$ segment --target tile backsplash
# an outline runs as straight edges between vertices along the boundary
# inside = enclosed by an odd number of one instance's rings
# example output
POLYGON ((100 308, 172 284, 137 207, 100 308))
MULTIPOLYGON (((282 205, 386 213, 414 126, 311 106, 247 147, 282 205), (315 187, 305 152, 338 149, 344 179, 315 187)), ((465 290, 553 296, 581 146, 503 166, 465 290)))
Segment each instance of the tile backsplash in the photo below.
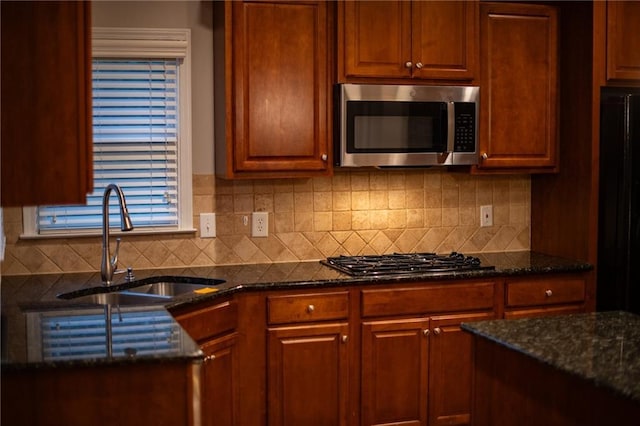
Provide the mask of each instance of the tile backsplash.
MULTIPOLYGON (((216 212, 217 238, 201 240, 198 229, 194 234, 123 236, 119 259, 121 267, 132 266, 137 269, 315 260, 342 254, 374 254, 394 252, 483 252, 528 250, 530 246, 530 177, 525 175, 480 176, 437 169, 404 171, 338 171, 332 178, 226 181, 210 175, 193 175, 194 226, 199 227, 199 213, 216 212), (251 215, 253 211, 269 212, 269 235, 265 238, 252 238, 250 232, 251 215), (493 227, 480 227, 480 205, 493 205, 493 227)), ((11 208, 4 211, 4 222, 7 241, 5 260, 2 265, 2 275, 99 271, 101 258, 101 238, 94 237, 21 240, 22 222, 21 208, 11 208)))

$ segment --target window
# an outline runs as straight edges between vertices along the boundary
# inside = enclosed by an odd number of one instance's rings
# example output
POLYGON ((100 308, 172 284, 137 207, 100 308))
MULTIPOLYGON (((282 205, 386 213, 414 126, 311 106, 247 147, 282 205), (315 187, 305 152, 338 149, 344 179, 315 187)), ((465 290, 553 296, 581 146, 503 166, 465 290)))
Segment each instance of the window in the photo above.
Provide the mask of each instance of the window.
MULTIPOLYGON (((189 30, 158 30, 94 28, 92 48, 94 192, 88 196, 86 205, 41 206, 24 209, 25 236, 67 236, 99 233, 102 223, 102 198, 105 187, 110 183, 116 183, 123 189, 135 232, 161 232, 192 231, 191 185, 190 97, 189 30)), ((116 228, 120 222, 116 197, 111 195, 109 221, 116 228)))

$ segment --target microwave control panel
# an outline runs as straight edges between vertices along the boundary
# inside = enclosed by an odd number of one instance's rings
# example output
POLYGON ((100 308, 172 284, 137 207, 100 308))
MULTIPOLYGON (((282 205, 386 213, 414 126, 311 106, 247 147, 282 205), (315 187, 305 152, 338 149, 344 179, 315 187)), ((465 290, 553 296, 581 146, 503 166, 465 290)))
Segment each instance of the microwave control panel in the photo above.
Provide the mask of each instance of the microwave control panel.
POLYGON ((457 102, 454 104, 455 108, 455 121, 454 148, 454 152, 475 152, 476 148, 475 144, 476 138, 476 103, 472 102, 457 102))

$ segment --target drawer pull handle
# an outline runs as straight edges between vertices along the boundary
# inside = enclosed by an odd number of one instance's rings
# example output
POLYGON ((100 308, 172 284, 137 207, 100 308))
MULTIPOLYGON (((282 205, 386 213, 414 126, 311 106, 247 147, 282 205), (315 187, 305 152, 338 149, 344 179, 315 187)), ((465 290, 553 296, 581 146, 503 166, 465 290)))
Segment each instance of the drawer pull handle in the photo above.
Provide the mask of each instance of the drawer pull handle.
POLYGON ((442 331, 441 328, 437 327, 433 329, 434 334, 436 335, 440 335, 442 331))
POLYGON ((553 293, 551 289, 547 289, 545 292, 545 294, 547 297, 551 297, 553 294, 553 293))
POLYGON ((341 338, 342 343, 347 343, 348 339, 348 336, 347 335, 343 335, 341 338))
POLYGON ((311 305, 308 305, 307 310, 308 313, 313 313, 315 309, 315 306, 313 304, 309 304, 311 305))

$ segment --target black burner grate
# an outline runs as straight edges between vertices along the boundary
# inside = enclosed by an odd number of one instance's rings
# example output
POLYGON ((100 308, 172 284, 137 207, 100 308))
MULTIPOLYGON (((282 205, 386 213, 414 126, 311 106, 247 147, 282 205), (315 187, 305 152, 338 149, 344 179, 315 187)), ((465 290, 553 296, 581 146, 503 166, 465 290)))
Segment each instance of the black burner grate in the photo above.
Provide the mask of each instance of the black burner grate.
POLYGON ((372 276, 395 275, 429 273, 441 273, 461 271, 468 271, 485 269, 496 269, 492 266, 482 266, 479 257, 467 256, 453 251, 450 255, 438 255, 434 253, 399 253, 380 255, 349 256, 329 257, 321 263, 353 276, 372 276))

